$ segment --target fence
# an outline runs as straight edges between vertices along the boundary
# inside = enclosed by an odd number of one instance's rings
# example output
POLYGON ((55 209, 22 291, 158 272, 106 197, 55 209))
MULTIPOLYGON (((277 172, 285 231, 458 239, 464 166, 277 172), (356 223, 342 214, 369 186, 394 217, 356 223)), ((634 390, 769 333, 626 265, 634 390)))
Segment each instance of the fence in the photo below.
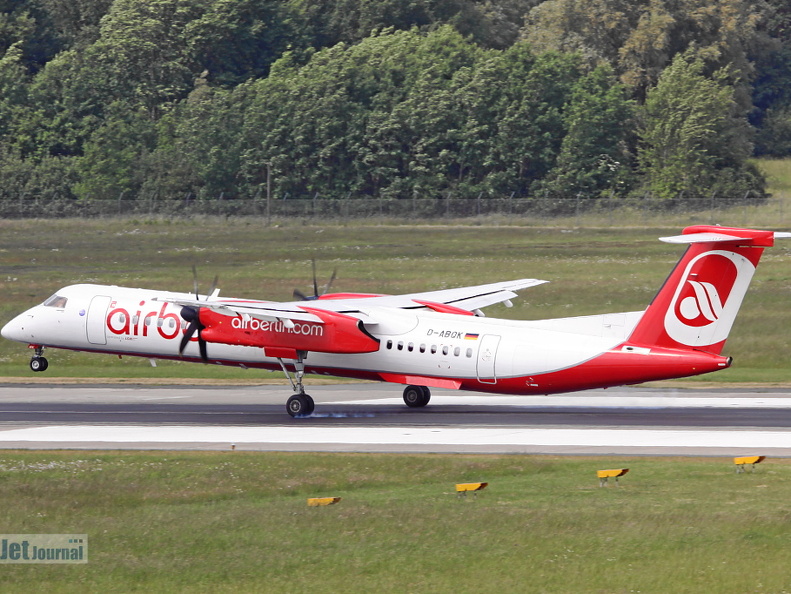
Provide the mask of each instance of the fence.
MULTIPOLYGON (((316 195, 308 198, 275 199, 268 202, 264 199, 167 200, 140 199, 96 200, 57 200, 25 199, 0 201, 0 218, 55 218, 78 217, 89 218, 119 216, 161 216, 186 217, 198 215, 263 217, 268 219, 287 218, 301 218, 310 220, 385 218, 410 219, 451 219, 492 216, 541 218, 572 217, 593 213, 611 216, 622 211, 641 213, 707 213, 714 218, 717 213, 739 208, 753 208, 764 201, 750 200, 751 196, 728 197, 712 197, 707 201, 690 204, 680 200, 672 202, 656 200, 649 196, 634 200, 610 199, 588 200, 580 197, 562 198, 535 197, 531 198, 499 197, 455 198, 451 197, 435 198, 390 199, 362 197, 350 197, 342 199, 327 199, 316 195)), ((779 218, 784 221, 783 205, 781 200, 779 218)))

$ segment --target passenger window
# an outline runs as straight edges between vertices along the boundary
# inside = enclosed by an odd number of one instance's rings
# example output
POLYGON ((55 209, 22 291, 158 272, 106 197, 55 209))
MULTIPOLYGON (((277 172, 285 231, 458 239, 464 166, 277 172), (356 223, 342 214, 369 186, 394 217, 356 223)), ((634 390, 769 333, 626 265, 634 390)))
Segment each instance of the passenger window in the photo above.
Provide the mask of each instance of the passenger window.
POLYGON ((472 348, 468 348, 466 351, 466 357, 468 358, 472 358, 473 353, 473 349, 472 348))
POLYGON ((58 308, 62 309, 66 306, 68 299, 64 297, 54 294, 43 303, 44 306, 58 308))
POLYGON ((437 347, 436 345, 432 345, 431 348, 431 354, 436 354, 437 352, 437 347))
POLYGON ((454 356, 459 357, 460 355, 460 347, 455 347, 454 352, 454 356))
POLYGON ((449 347, 447 346, 443 346, 442 350, 442 354, 446 356, 449 352, 449 347))
POLYGON ((411 342, 407 344, 407 349, 409 352, 413 352, 414 348, 414 344, 411 342))
POLYGON ((419 352, 421 353, 425 353, 426 351, 426 346, 425 344, 421 344, 419 348, 419 352))
POLYGON ((404 347, 404 343, 401 341, 399 341, 397 345, 397 349, 400 351, 403 350, 404 347))
POLYGON ((393 342, 392 340, 388 340, 386 346, 387 349, 390 350, 393 348, 393 342))

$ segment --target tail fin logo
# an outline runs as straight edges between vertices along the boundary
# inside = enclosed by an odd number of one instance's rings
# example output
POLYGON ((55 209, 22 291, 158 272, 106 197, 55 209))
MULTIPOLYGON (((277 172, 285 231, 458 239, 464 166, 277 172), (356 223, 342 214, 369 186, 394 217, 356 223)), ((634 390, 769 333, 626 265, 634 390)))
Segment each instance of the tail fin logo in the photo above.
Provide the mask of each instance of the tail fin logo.
POLYGON ((715 344, 726 339, 756 267, 743 256, 734 252, 722 250, 714 250, 699 255, 690 261, 678 285, 665 317, 665 328, 669 336, 679 343, 689 346, 705 346, 715 344))
POLYGON ((688 283, 694 291, 695 295, 683 298, 679 304, 679 312, 681 316, 687 320, 691 321, 702 317, 709 322, 714 322, 722 315, 723 307, 717 288, 711 283, 688 280, 688 283))
POLYGON ((691 326, 700 326, 715 322, 722 316, 724 310, 718 290, 712 283, 696 281, 688 279, 687 284, 695 294, 682 297, 678 304, 678 319, 683 320, 691 326))

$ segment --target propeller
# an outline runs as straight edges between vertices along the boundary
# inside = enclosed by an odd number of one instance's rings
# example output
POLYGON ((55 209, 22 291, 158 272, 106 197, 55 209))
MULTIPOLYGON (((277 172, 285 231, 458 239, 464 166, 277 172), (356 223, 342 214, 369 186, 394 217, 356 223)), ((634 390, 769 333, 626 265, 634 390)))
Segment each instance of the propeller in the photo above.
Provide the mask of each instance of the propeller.
POLYGON ((307 296, 298 289, 294 289, 293 296, 296 300, 307 301, 311 301, 319 299, 320 297, 328 292, 337 275, 337 269, 334 269, 330 278, 326 285, 323 288, 322 292, 320 294, 319 291, 317 281, 316 264, 315 259, 311 259, 313 278, 313 296, 307 296))
MULTIPOLYGON (((182 318, 189 323, 179 346, 179 354, 182 355, 193 336, 197 333, 198 342, 200 357, 204 363, 208 362, 207 347, 206 341, 202 338, 201 333, 205 327, 200 321, 199 308, 188 306, 183 306, 180 313, 182 318)), ((192 271, 193 271, 194 291, 196 300, 199 300, 198 281, 196 268, 193 264, 192 271)), ((219 278, 216 275, 206 299, 214 293, 219 278)))

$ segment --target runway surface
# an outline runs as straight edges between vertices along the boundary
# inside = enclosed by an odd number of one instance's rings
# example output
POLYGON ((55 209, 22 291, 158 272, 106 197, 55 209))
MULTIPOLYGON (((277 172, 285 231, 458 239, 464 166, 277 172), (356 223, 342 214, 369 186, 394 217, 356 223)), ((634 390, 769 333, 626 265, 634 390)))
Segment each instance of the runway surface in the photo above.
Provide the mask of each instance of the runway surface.
POLYGON ((0 385, 0 448, 273 450, 284 451, 447 452, 683 455, 752 455, 791 456, 791 391, 646 389, 638 388, 599 390, 560 396, 526 397, 495 396, 434 389, 430 405, 423 409, 408 409, 401 399, 401 388, 393 384, 355 384, 315 386, 309 390, 317 403, 312 417, 294 420, 285 413, 285 401, 291 392, 284 386, 159 387, 116 385, 0 385))

